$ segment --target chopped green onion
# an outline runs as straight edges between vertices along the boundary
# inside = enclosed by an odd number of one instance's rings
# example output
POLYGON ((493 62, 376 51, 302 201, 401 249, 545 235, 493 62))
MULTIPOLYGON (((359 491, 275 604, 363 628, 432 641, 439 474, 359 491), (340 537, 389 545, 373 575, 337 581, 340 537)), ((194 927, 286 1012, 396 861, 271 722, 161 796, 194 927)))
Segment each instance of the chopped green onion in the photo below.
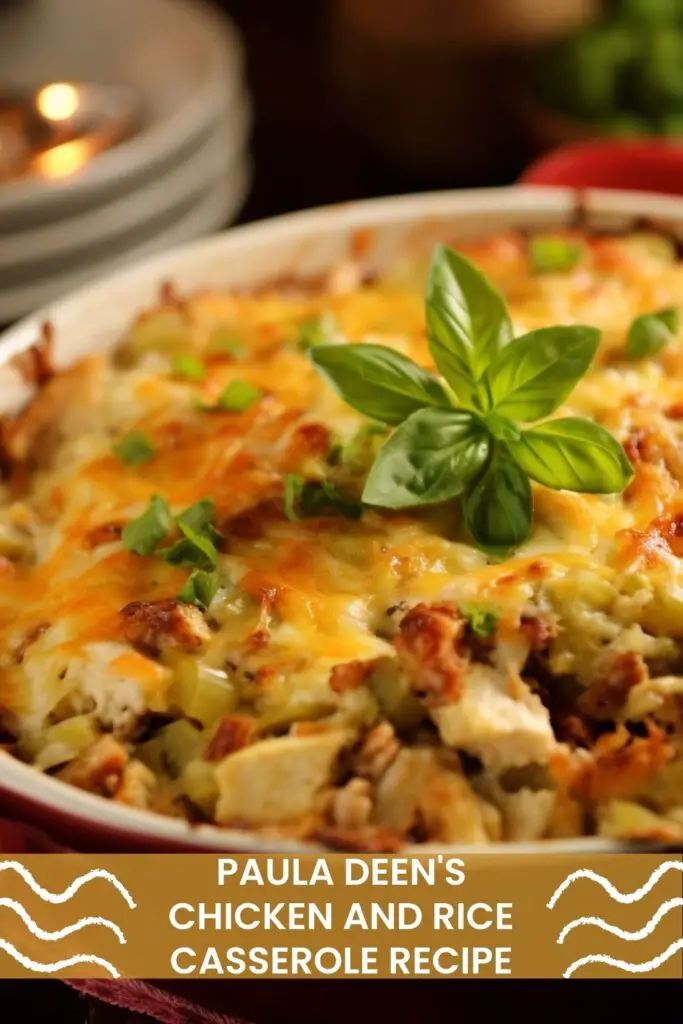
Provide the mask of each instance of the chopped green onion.
POLYGON ((531 239, 529 250, 532 268, 533 272, 539 274, 544 273, 568 271, 578 263, 583 253, 583 247, 579 244, 568 241, 560 236, 546 235, 538 235, 531 239))
POLYGON ((132 431, 124 435, 114 447, 114 452, 123 463, 133 466, 141 465, 154 457, 155 449, 149 438, 143 433, 136 431, 132 431))
POLYGON ((175 375, 189 379, 199 381, 203 380, 206 375, 206 368, 202 361, 196 356, 189 354, 180 354, 173 357, 171 365, 175 375))
POLYGON ((477 637, 484 639, 490 638, 496 631, 500 618, 499 614, 494 610, 488 606, 475 602, 465 602, 460 605, 460 610, 467 619, 470 628, 477 637))
POLYGON ((202 404, 201 408, 206 413, 224 412, 229 413, 244 413, 263 397, 263 391, 249 381, 230 381, 228 385, 222 390, 213 406, 206 406, 202 404))
POLYGON ((304 478, 295 474, 287 474, 284 479, 284 507, 286 516, 289 520, 294 521, 298 519, 297 507, 304 484, 304 478))

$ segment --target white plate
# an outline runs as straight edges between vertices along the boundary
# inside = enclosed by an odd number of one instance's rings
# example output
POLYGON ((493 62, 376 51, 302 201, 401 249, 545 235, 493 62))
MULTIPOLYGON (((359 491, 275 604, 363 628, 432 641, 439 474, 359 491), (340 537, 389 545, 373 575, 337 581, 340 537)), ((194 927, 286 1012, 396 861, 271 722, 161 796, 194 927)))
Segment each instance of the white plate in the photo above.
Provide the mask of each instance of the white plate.
POLYGON ((133 261, 192 240, 226 225, 235 218, 245 199, 250 178, 249 165, 244 160, 236 163, 229 173, 222 172, 203 182, 198 195, 188 204, 182 204, 180 212, 175 208, 156 221, 153 228, 135 244, 115 255, 105 255, 99 260, 85 262, 65 273, 56 273, 41 279, 32 279, 30 283, 0 291, 0 323, 12 321, 95 278, 99 277, 133 261))
MULTIPOLYGON (((437 239, 455 240, 515 227, 548 228, 574 223, 579 211, 589 225, 625 229, 644 218, 660 219, 666 228, 683 237, 683 199, 583 190, 579 198, 571 190, 517 187, 505 189, 429 194, 345 204, 245 226, 151 258, 81 290, 14 326, 0 340, 0 358, 5 359, 34 342, 43 319, 50 318, 55 328, 57 361, 68 363, 90 351, 112 349, 130 320, 143 308, 156 300, 160 283, 171 278, 181 292, 199 288, 246 286, 276 277, 321 272, 348 254, 355 233, 360 229, 371 230, 368 265, 380 269, 402 254, 426 253, 437 239)), ((191 824, 129 807, 69 787, 4 754, 0 756, 0 789, 38 821, 68 822, 70 828, 85 830, 100 843, 200 849, 267 850, 296 848, 296 843, 264 838, 252 833, 191 824)), ((618 843, 592 838, 483 847, 488 853, 518 854, 620 849, 618 843)), ((0 369, 0 407, 10 408, 17 401, 17 374, 5 366, 0 369)), ((420 846, 423 851, 439 849, 437 845, 420 846)))
POLYGON ((151 181, 170 163, 185 155, 214 120, 221 105, 243 89, 243 55, 241 43, 231 23, 207 5, 191 0, 34 0, 0 10, 0 64, 4 86, 37 84, 48 80, 77 79, 128 84, 141 94, 148 124, 139 133, 93 160, 82 173, 44 186, 39 180, 13 182, 0 186, 0 223, 14 227, 70 214, 126 189, 129 178, 151 181))
POLYGON ((206 186, 206 182, 215 180, 221 173, 229 175, 233 165, 244 157, 250 121, 250 111, 245 96, 214 125, 210 134, 200 147, 164 175, 132 192, 73 216, 37 228, 0 234, 0 292, 11 286, 20 276, 48 276, 56 260, 62 268, 65 263, 89 262, 93 255, 89 251, 90 246, 99 251, 132 232, 142 234, 149 230, 148 224, 198 195, 206 186))

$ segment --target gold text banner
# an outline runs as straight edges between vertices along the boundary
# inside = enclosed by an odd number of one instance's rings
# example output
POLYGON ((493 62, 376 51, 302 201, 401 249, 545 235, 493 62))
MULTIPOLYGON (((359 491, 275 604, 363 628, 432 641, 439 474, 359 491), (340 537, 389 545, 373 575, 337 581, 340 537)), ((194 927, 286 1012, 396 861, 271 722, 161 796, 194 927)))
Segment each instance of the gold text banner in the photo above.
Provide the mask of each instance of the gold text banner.
POLYGON ((152 978, 156 979, 355 978, 683 978, 683 856, 675 854, 532 855, 498 853, 489 855, 226 855, 185 854, 0 856, 0 978, 152 978))

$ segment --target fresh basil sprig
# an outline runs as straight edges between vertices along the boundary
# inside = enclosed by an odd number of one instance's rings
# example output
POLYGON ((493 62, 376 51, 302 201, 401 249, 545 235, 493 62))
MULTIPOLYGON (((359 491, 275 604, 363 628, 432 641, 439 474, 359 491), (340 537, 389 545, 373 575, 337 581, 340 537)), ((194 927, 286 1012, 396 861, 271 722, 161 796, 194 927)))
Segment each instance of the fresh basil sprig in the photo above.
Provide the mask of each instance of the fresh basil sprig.
POLYGON ((372 419, 397 427, 379 451, 366 481, 362 498, 365 503, 396 510, 460 498, 465 523, 474 541, 483 549, 500 555, 524 542, 532 528, 531 478, 549 487, 591 493, 622 492, 633 470, 617 440, 593 421, 577 418, 552 419, 526 429, 522 425, 550 415, 563 403, 594 360, 601 332, 585 325, 542 328, 515 339, 507 305, 492 283, 461 255, 440 245, 432 257, 426 296, 427 333, 431 353, 444 381, 391 349, 369 343, 316 346, 308 353, 313 363, 348 403, 372 419))

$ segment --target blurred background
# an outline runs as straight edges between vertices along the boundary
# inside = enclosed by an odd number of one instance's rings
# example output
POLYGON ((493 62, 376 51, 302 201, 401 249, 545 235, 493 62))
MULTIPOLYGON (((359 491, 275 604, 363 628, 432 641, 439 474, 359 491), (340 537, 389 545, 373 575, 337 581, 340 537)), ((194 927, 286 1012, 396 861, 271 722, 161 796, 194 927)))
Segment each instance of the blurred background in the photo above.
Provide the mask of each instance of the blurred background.
POLYGON ((683 2, 675 0, 373 0, 0 0, 0 322, 6 322, 117 266, 228 225, 318 204, 401 192, 509 183, 540 153, 583 138, 665 138, 683 148, 683 2))

